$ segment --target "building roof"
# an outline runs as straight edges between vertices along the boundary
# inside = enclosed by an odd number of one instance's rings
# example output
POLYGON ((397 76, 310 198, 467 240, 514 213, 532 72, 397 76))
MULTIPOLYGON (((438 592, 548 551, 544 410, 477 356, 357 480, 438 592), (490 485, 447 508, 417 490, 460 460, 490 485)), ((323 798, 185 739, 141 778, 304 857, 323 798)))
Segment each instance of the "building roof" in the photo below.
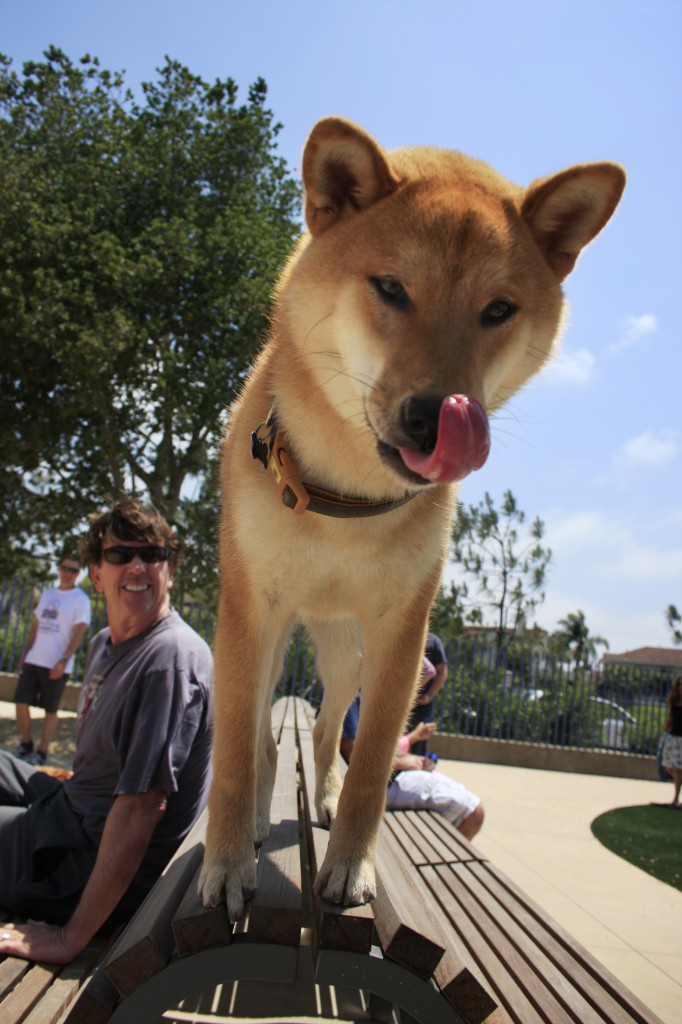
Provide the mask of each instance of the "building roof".
POLYGON ((619 663, 678 668, 682 669, 682 648, 644 647, 621 653, 605 653, 602 660, 604 664, 615 664, 619 663))

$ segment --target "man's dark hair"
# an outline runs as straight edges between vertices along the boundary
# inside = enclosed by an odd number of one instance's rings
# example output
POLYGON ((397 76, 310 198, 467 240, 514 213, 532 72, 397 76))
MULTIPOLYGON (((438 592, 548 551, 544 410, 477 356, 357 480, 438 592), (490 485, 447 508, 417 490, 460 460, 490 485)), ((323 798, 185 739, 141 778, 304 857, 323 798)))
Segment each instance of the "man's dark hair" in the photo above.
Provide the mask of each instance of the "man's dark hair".
POLYGON ((64 549, 59 560, 59 566, 65 561, 73 561, 78 563, 79 565, 83 564, 80 554, 71 549, 64 549))
POLYGON ((174 531, 165 519, 153 506, 143 504, 131 498, 126 497, 111 502, 111 508, 93 513, 88 516, 90 524, 89 530, 80 540, 80 555, 84 565, 101 564, 102 558, 102 541, 109 536, 121 541, 163 545, 170 549, 169 564, 173 570, 181 563, 184 550, 184 539, 174 531))

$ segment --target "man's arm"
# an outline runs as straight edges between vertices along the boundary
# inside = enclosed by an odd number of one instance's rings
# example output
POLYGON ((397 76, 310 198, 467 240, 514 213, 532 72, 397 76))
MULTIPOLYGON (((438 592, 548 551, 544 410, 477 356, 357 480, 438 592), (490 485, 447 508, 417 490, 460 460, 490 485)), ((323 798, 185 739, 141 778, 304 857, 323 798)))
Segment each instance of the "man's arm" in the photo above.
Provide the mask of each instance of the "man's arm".
POLYGON ((436 672, 430 683, 428 688, 418 699, 418 704, 429 704, 443 687, 447 679, 447 662, 441 662, 436 666, 436 672))
POLYGON ((72 655, 76 652, 89 628, 88 623, 77 623, 72 630, 70 639, 62 656, 55 664, 50 671, 50 679, 58 679, 63 676, 68 662, 72 655))
POLYGON ((38 620, 34 617, 32 621, 26 641, 18 663, 19 670, 22 669, 27 655, 33 645, 36 638, 38 627, 38 620))
POLYGON ((5 924, 2 928, 12 936, 2 944, 2 952, 36 961, 61 964, 68 963, 80 952, 105 922, 133 880, 147 849, 154 830, 166 810, 166 794, 156 791, 146 793, 131 796, 121 795, 115 799, 106 821, 94 868, 71 919, 62 927, 32 921, 24 925, 5 924))

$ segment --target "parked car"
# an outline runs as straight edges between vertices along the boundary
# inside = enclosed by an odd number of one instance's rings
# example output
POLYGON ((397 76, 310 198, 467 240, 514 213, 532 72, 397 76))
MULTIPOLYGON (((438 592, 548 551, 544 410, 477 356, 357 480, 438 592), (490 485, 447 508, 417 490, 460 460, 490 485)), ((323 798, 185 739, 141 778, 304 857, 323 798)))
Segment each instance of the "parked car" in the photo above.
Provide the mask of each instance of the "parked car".
POLYGON ((620 705, 605 698, 591 696, 570 706, 552 722, 549 741, 560 745, 617 750, 630 750, 634 739, 637 720, 633 715, 620 705))

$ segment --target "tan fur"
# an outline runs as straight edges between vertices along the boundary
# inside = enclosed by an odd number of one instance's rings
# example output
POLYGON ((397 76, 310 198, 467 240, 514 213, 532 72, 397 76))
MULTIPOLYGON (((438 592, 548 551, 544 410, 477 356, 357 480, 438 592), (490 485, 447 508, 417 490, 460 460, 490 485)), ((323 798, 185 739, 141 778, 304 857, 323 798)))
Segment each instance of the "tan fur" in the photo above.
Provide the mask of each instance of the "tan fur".
POLYGON ((431 604, 440 579, 452 523, 456 489, 408 479, 395 462, 380 456, 376 440, 405 447, 398 410, 409 395, 468 394, 493 413, 548 360, 561 325, 563 301, 560 285, 580 251, 607 222, 621 196, 625 175, 615 164, 596 164, 573 168, 522 190, 483 164, 453 152, 424 148, 385 153, 363 130, 341 119, 327 118, 314 126, 303 156, 307 229, 277 286, 272 334, 230 416, 223 454, 221 549, 222 590, 216 645, 216 735, 208 836, 200 890, 207 905, 226 899, 231 919, 239 918, 255 885, 254 843, 266 836, 277 752, 270 733, 269 707, 290 630, 303 620, 315 642, 325 697, 315 731, 318 817, 334 828, 315 888, 335 902, 359 903, 374 896, 374 847, 394 751, 413 699, 431 604), (250 434, 267 416, 273 401, 303 479, 337 493, 383 500, 418 491, 408 504, 372 519, 334 519, 307 511, 299 516, 280 503, 271 474, 250 457, 250 434), (336 764, 343 714, 361 685, 363 718, 343 792, 336 764), (378 276, 399 279, 411 299, 407 310, 383 301, 369 280, 378 276), (481 311, 500 297, 515 304, 519 311, 502 325, 482 326, 481 311))

